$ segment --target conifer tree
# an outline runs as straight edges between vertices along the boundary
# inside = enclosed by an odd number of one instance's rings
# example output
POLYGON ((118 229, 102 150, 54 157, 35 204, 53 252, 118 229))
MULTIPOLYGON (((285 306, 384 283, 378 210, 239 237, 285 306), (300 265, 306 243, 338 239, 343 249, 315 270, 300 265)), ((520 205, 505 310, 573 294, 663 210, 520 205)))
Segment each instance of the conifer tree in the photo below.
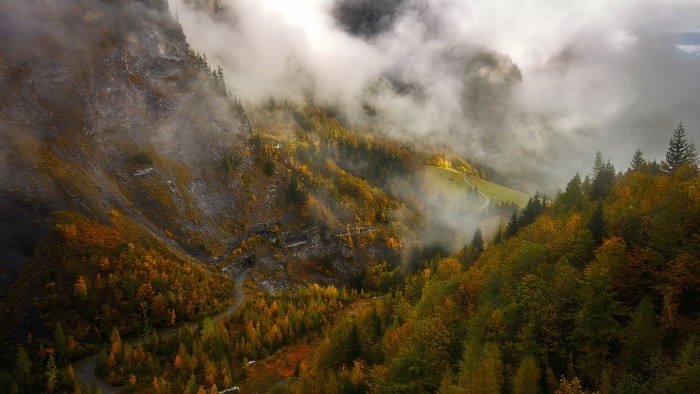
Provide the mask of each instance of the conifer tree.
POLYGON ((478 226, 477 228, 472 239, 471 246, 479 253, 483 252, 484 248, 484 243, 481 230, 478 226))
POLYGON ((577 173, 567 184, 564 192, 557 196, 557 203, 554 204, 553 213, 555 215, 566 213, 572 211, 580 211, 584 206, 586 202, 586 199, 584 194, 583 185, 579 174, 577 173))
POLYGON ((518 230, 519 230, 519 223, 520 223, 517 209, 515 209, 511 217, 509 222, 506 227, 506 231, 505 232, 506 238, 510 238, 516 235, 518 230))
POLYGON ((635 152, 631 162, 630 165, 630 170, 639 170, 645 163, 646 165, 646 161, 643 156, 643 153, 640 147, 635 152))
POLYGON ((494 243, 492 244, 499 244, 502 242, 503 238, 503 232, 501 228, 503 226, 500 223, 499 228, 492 242, 494 243))
POLYGON ((594 201, 606 197, 613 185, 616 175, 615 169, 608 158, 607 163, 603 161, 602 153, 598 150, 591 175, 592 178, 590 186, 589 195, 590 199, 594 201))
POLYGON ((591 217, 588 223, 588 227, 596 244, 598 245, 602 244, 602 242, 606 234, 606 225, 604 217, 603 204, 599 200, 593 212, 591 217))
POLYGON ((682 123, 679 123, 669 144, 669 147, 666 154, 666 159, 661 165, 664 172, 671 173, 683 165, 688 164, 695 166, 697 163, 697 154, 694 142, 689 142, 687 139, 685 129, 682 123))

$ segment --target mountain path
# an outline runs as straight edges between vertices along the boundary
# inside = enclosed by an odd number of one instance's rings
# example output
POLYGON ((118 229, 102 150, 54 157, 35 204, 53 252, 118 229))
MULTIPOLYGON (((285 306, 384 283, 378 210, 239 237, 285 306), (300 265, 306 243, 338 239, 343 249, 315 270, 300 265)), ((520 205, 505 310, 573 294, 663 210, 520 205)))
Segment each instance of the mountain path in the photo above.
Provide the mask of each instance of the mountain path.
POLYGON ((490 205, 491 201, 492 200, 479 189, 477 187, 470 183, 466 174, 461 174, 463 177, 463 181, 469 186, 474 188, 485 200, 485 201, 479 209, 479 211, 483 211, 490 205))
MULTIPOLYGON (((98 390, 104 394, 116 394, 122 392, 123 387, 112 387, 103 382, 96 373, 98 354, 94 354, 79 361, 74 364, 74 369, 76 376, 81 383, 90 389, 98 390)), ((234 313, 240 306, 244 299, 243 282, 250 268, 246 268, 238 274, 235 280, 236 300, 233 305, 226 310, 212 317, 213 322, 220 321, 234 313)), ((167 329, 160 332, 161 339, 169 338, 176 335, 182 327, 188 327, 194 329, 199 329, 200 322, 190 322, 177 327, 167 329)), ((129 346, 134 346, 143 345, 151 339, 145 337, 141 337, 125 343, 129 346)))

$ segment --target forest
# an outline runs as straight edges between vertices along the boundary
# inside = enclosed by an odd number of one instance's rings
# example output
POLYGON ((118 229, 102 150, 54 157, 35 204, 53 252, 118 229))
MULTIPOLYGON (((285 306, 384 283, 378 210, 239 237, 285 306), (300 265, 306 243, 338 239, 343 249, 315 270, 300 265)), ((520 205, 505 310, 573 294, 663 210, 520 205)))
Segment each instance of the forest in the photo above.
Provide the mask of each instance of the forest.
POLYGON ((700 186, 695 149, 679 124, 663 163, 648 162, 638 150, 625 173, 616 173, 613 166, 598 154, 591 172, 583 181, 577 174, 552 201, 528 203, 540 208, 531 222, 526 212, 515 213, 506 230, 485 244, 478 230, 473 242, 454 256, 426 261, 419 272, 406 276, 360 313, 347 317, 333 327, 300 378, 277 392, 350 392, 536 393, 541 392, 574 393, 596 392, 609 393, 693 392, 700 381, 700 339, 697 335, 700 318, 700 244, 700 186))
MULTIPOLYGON (((45 324, 15 352, 14 369, 2 377, 11 391, 86 392, 75 375, 72 362, 107 343, 97 357, 97 372, 104 382, 131 392, 169 392, 206 393, 267 379, 261 360, 278 369, 277 380, 256 387, 275 392, 307 393, 311 392, 588 393, 692 392, 700 375, 700 338, 696 337, 700 322, 700 183, 695 148, 679 124, 663 162, 648 161, 639 149, 623 173, 597 153, 591 172, 582 179, 577 173, 552 200, 537 194, 492 236, 476 229, 472 242, 450 257, 437 256, 405 268, 394 263, 378 262, 360 271, 347 289, 314 284, 272 294, 248 287, 243 306, 227 319, 204 318, 197 327, 178 325, 222 308, 231 284, 208 277, 198 265, 175 263, 177 258, 158 248, 118 212, 112 212, 110 227, 64 212, 42 248, 62 269, 42 273, 52 279, 36 301, 45 324), (177 334, 165 337, 152 328, 176 327, 177 334), (141 341, 127 341, 122 337, 143 336, 141 341), (61 301, 61 315, 50 314, 61 301)), ((319 169, 342 185, 343 169, 324 162, 319 169)), ((311 173, 299 183, 315 182, 311 173)))

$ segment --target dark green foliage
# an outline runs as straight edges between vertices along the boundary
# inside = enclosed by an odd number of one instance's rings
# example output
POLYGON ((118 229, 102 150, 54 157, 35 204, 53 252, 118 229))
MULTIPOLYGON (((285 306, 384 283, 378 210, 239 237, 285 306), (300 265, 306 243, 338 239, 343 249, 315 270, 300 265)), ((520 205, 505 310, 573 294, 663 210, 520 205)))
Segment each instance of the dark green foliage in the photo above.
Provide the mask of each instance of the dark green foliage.
POLYGON ((593 259, 596 242, 594 239, 590 230, 586 229, 579 232, 576 236, 569 252, 565 256, 570 263, 574 266, 580 268, 584 267, 593 259))
MULTIPOLYGON (((471 246, 479 253, 483 252, 484 250, 484 243, 481 230, 478 226, 471 242, 471 246)), ((499 233, 500 235, 500 230, 499 233)))
POLYGON ((520 224, 517 208, 516 210, 514 210, 508 223, 506 227, 505 234, 506 238, 510 238, 515 236, 520 228, 519 224, 520 224))
POLYGON ((558 195, 556 201, 557 203, 552 210, 552 215, 559 215, 566 214, 573 211, 581 211, 585 206, 587 201, 582 182, 578 173, 567 183, 567 185, 564 192, 558 195))
POLYGON ((597 245, 600 245, 607 233, 607 225, 604 216, 604 211, 602 202, 598 201, 596 204, 588 223, 587 227, 590 232, 593 239, 597 245))
POLYGON ((540 215, 544 213, 546 206, 546 202, 544 198, 540 198, 539 191, 537 191, 535 195, 529 199, 519 218, 519 228, 524 227, 534 222, 540 215))
POLYGON ((606 162, 603 161, 603 157, 600 151, 598 150, 591 175, 592 177, 590 188, 588 193, 591 200, 595 201, 605 197, 609 194, 615 180, 616 175, 614 167, 609 160, 606 162))
POLYGON ((56 357, 60 363, 67 355, 67 340, 61 324, 57 322, 54 332, 54 341, 56 353, 56 357))
POLYGON ((499 227, 496 233, 492 242, 494 244, 500 244, 503 240, 503 234, 502 225, 499 225, 499 227))
POLYGON ((685 164, 693 166, 697 166, 697 154, 694 142, 689 142, 687 139, 685 129, 682 123, 679 123, 672 138, 669 143, 669 147, 666 154, 666 160, 661 165, 663 170, 668 173, 672 173, 673 172, 685 164))
POLYGON ((625 348, 624 352, 625 368, 630 371, 640 371, 644 369, 644 364, 650 361, 657 353, 661 347, 661 332, 659 328, 658 321, 653 305, 648 298, 644 298, 635 309, 631 315, 631 320, 625 336, 625 348))
POLYGON ((644 159, 642 150, 639 147, 635 152, 631 162, 630 163, 630 170, 639 170, 648 162, 644 159))

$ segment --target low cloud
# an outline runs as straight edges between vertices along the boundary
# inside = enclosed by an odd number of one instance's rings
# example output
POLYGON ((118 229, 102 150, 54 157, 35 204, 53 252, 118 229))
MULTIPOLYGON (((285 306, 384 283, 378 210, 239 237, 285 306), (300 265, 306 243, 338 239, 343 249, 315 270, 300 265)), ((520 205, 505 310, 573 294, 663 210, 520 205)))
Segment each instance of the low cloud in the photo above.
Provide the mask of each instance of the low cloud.
POLYGON ((700 143, 700 57, 689 54, 687 35, 699 29, 700 4, 694 1, 654 0, 641 3, 635 0, 556 3, 544 0, 498 1, 416 0, 390 1, 384 7, 366 0, 314 0, 299 2, 244 0, 222 0, 222 17, 192 8, 186 0, 171 0, 171 9, 177 13, 193 49, 206 53, 211 64, 223 66, 230 89, 248 103, 259 103, 273 97, 297 103, 310 99, 318 104, 337 107, 345 117, 361 126, 373 127, 397 138, 413 139, 454 150, 469 158, 542 186, 559 185, 577 171, 586 171, 596 150, 601 149, 623 168, 636 147, 641 147, 652 158, 661 159, 676 122, 685 121, 690 136, 700 143), (377 116, 367 116, 366 106, 376 109, 377 116))

